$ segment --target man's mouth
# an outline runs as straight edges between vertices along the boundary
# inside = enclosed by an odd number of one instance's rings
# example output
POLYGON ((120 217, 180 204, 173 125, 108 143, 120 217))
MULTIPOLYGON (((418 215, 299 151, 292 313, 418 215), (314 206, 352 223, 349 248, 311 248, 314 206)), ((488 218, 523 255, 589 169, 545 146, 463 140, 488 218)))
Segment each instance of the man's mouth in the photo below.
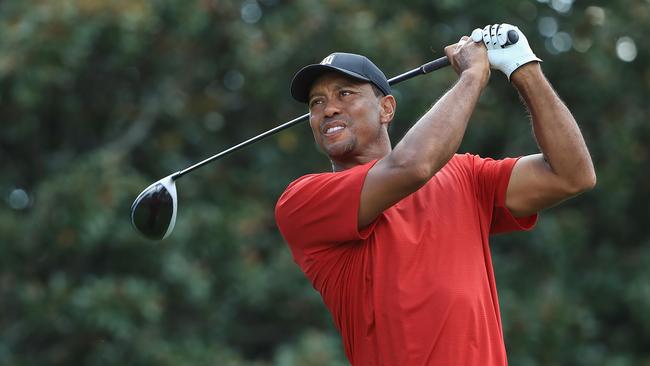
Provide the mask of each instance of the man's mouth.
POLYGON ((329 134, 334 132, 337 131, 344 129, 344 127, 342 126, 338 126, 334 127, 331 127, 326 130, 326 134, 329 134))
POLYGON ((324 125, 321 131, 326 136, 330 136, 334 135, 338 133, 346 128, 346 126, 343 122, 339 121, 332 121, 334 122, 329 122, 324 125))

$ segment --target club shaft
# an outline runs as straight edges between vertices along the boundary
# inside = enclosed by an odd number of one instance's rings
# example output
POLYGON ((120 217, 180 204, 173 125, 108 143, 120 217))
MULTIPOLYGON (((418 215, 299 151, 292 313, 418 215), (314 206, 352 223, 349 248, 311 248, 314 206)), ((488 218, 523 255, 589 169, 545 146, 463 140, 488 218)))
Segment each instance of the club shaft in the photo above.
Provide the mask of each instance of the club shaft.
MULTIPOLYGON (((231 147, 191 166, 175 173, 171 177, 172 180, 176 180, 186 174, 222 157, 265 138, 309 119, 309 112, 290 121, 286 122, 267 131, 231 147)), ((388 80, 390 85, 394 85, 417 76, 431 72, 450 65, 449 59, 445 56, 422 65, 417 68, 396 76, 388 80)))
POLYGON ((173 181, 192 171, 202 166, 240 149, 292 126, 301 122, 308 120, 310 114, 308 113, 294 119, 265 132, 240 143, 229 148, 189 167, 183 170, 177 172, 170 177, 173 181))

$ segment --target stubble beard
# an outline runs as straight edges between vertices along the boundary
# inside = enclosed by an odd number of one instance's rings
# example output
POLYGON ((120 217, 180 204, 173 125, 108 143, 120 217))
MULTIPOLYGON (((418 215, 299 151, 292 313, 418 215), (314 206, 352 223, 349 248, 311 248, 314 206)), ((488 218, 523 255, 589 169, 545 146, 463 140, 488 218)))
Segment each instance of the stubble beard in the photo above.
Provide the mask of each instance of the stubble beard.
POLYGON ((356 136, 352 136, 345 141, 341 141, 330 145, 323 145, 321 150, 332 160, 339 160, 343 159, 355 150, 357 142, 356 136))

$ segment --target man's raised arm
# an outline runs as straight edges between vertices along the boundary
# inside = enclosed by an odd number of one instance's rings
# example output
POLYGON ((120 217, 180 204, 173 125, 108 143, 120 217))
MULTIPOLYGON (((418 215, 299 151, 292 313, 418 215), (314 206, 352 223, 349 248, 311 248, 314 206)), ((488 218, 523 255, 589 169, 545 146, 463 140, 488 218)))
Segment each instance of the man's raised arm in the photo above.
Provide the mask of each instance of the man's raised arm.
POLYGON ((515 216, 526 216, 553 205, 594 187, 596 180, 595 170, 585 142, 578 126, 570 111, 561 100, 543 74, 540 65, 534 61, 522 67, 512 74, 511 81, 520 94, 531 114, 534 134, 542 154, 531 155, 521 158, 513 169, 506 197, 506 205, 515 216))
POLYGON ((463 37, 459 43, 446 47, 445 51, 453 67, 460 77, 458 81, 406 134, 390 153, 377 162, 368 172, 361 194, 358 222, 358 228, 364 228, 385 210, 421 187, 452 158, 461 143, 468 121, 474 110, 479 97, 489 78, 490 71, 485 46, 472 42, 465 42, 469 37, 463 37))

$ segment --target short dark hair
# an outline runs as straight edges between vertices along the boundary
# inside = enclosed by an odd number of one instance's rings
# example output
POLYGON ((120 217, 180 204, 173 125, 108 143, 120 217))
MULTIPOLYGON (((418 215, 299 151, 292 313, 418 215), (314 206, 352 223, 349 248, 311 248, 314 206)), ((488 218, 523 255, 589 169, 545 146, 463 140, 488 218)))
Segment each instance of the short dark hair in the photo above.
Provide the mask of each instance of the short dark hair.
POLYGON ((372 88, 374 93, 376 97, 380 98, 381 97, 386 96, 383 91, 380 90, 377 86, 372 83, 369 83, 372 88))

